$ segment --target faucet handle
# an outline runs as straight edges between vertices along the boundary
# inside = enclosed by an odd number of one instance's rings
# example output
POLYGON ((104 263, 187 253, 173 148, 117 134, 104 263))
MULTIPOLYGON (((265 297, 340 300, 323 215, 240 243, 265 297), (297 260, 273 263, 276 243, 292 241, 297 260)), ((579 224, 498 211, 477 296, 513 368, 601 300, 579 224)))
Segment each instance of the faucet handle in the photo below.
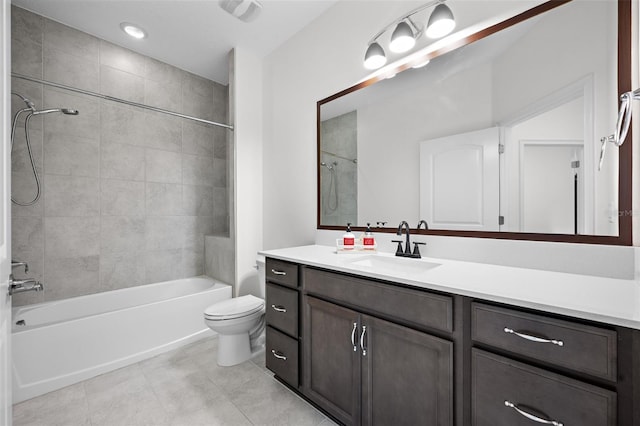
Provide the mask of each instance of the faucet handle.
POLYGON ((421 258, 421 255, 419 249, 419 245, 426 245, 426 243, 424 242, 413 242, 414 246, 414 251, 413 249, 412 257, 421 258))
POLYGON ((404 251, 402 247, 402 241, 400 240, 392 240, 392 242, 397 243, 398 243, 396 252, 396 256, 401 256, 403 255, 404 251))

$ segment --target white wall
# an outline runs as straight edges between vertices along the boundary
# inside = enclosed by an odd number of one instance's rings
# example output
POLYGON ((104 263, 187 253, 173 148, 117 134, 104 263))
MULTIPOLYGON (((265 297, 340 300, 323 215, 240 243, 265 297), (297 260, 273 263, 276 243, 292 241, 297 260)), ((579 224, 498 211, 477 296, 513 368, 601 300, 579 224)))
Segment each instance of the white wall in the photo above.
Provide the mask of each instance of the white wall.
POLYGON ((231 56, 233 71, 233 79, 234 103, 233 107, 235 174, 234 190, 236 259, 236 295, 253 294, 258 292, 258 276, 255 268, 257 252, 262 248, 263 223, 262 176, 263 133, 262 104, 263 85, 261 59, 251 52, 237 47, 231 56))

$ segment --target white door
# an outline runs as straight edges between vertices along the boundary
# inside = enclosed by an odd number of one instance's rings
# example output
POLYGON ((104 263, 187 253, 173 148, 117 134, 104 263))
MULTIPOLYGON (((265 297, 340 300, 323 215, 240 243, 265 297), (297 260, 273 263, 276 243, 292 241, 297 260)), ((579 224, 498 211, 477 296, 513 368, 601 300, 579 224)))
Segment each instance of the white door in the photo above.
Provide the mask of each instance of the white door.
POLYGON ((525 232, 567 234, 579 234, 584 232, 583 174, 581 165, 584 164, 583 157, 583 141, 521 141, 520 152, 520 216, 521 230, 525 232))
POLYGON ((469 230, 482 231, 499 231, 499 129, 498 127, 420 142, 420 218, 427 221, 430 229, 469 230))
POLYGON ((11 348, 10 344, 11 332, 11 301, 8 295, 8 278, 11 270, 10 259, 11 255, 10 214, 10 123, 10 46, 10 0, 1 0, 0 7, 0 88, 0 142, 0 425, 11 425, 11 378, 10 374, 11 348))

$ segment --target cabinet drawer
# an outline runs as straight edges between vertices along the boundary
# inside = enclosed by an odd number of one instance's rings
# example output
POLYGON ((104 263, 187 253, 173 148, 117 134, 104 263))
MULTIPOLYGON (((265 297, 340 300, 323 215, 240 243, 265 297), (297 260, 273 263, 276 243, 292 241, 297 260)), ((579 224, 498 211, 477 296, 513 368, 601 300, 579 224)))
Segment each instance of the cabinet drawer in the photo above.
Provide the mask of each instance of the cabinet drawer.
POLYGON ((537 423, 533 418, 526 418, 527 414, 538 418, 538 424, 544 420, 551 424, 590 426, 616 426, 616 393, 603 389, 473 348, 472 353, 472 425, 477 426, 530 426, 537 423))
POLYGON ((298 337, 298 291, 289 289, 275 284, 268 283, 266 286, 266 320, 267 324, 276 328, 294 337, 298 337))
POLYGON ((617 360, 616 352, 617 336, 616 332, 591 326, 521 312, 509 309, 474 303, 472 307, 472 337, 474 341, 483 343, 518 354, 595 376, 615 381, 617 360))
POLYGON ((385 284, 358 278, 341 275, 326 271, 305 268, 303 274, 305 290, 309 293, 327 297, 340 302, 363 309, 368 312, 422 327, 432 328, 449 332, 453 331, 452 297, 385 284))
POLYGON ((290 287, 298 287, 298 265, 291 263, 275 259, 267 258, 266 261, 266 280, 290 287))
POLYGON ((268 326, 266 329, 266 367, 283 380, 292 386, 297 388, 299 375, 298 364, 298 341, 268 326))

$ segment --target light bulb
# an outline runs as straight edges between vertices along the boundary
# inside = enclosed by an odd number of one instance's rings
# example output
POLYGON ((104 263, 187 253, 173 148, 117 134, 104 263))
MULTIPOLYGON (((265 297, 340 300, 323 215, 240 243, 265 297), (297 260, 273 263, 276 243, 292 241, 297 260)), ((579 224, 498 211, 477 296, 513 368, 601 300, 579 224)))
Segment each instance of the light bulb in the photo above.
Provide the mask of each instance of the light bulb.
POLYGON ((146 37, 146 33, 143 29, 136 25, 125 22, 124 22, 120 24, 120 28, 127 34, 132 37, 137 39, 141 39, 146 37))
POLYGON ((374 42, 369 45, 365 54, 364 64, 365 68, 372 70, 379 68, 386 64, 387 59, 384 51, 380 45, 376 42, 374 42))
POLYGON ((402 53, 407 51, 414 47, 416 41, 413 32, 410 27, 407 23, 403 21, 398 24, 392 34, 391 39, 389 46, 390 50, 397 53, 402 53))
POLYGON ((445 4, 439 4, 433 11, 428 21, 427 28, 425 32, 426 36, 433 39, 443 37, 453 31, 456 25, 452 12, 445 4))

